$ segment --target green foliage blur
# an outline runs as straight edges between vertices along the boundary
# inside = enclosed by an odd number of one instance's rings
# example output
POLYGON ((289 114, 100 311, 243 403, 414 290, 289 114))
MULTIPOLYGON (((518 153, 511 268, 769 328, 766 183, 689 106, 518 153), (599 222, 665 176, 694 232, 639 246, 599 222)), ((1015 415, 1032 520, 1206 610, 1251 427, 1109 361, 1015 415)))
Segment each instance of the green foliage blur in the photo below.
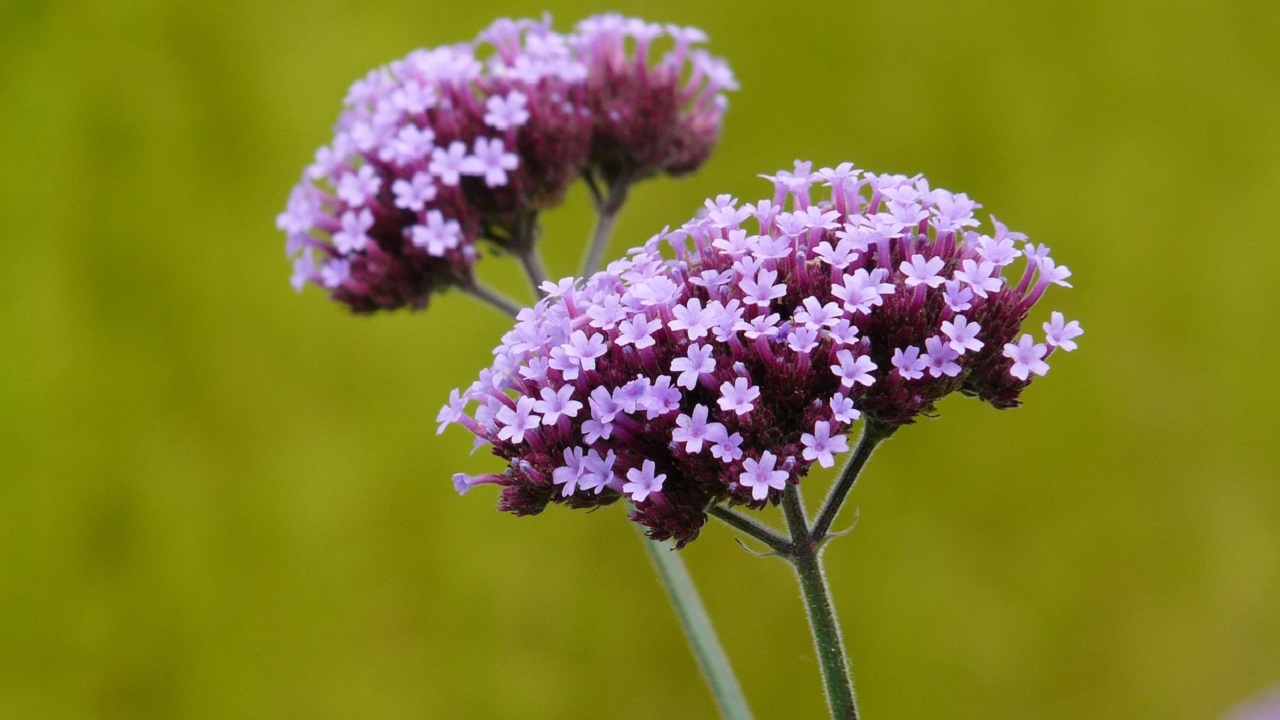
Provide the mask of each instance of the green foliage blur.
MULTIPOLYGON (((433 418, 449 389, 473 380, 508 321, 451 293, 423 313, 352 317, 313 289, 295 296, 275 216, 314 149, 327 140, 349 83, 413 48, 466 40, 497 16, 541 14, 545 6, 518 3, 3 0, 0 12, 0 512, 0 718, 713 718, 714 708, 637 536, 618 506, 591 514, 556 509, 526 520, 496 513, 490 487, 457 498, 449 474, 499 467, 458 430, 437 438, 433 418)), ((1028 390, 1024 407, 1003 413, 959 397, 943 402, 940 417, 903 430, 876 455, 853 497, 861 520, 826 553, 864 715, 872 720, 935 718, 1212 718, 1280 678, 1280 459, 1276 427, 1280 245, 1267 228, 1280 204, 1280 4, 1200 1, 704 3, 622 0, 609 5, 548 1, 559 28, 606 9, 702 27, 739 75, 720 149, 697 176, 642 185, 623 214, 611 255, 689 217, 710 194, 762 197, 767 174, 801 159, 926 175, 934 185, 965 192, 1073 268, 1076 290, 1051 290, 1039 312, 1060 308, 1086 328, 1080 347, 1028 390)), ((726 527, 714 524, 685 554, 759 718, 821 718, 826 711, 803 611, 787 565, 743 553, 726 527)), ((592 218, 581 187, 547 220, 543 250, 555 274, 574 273, 592 218)), ((514 268, 494 260, 484 275, 529 299, 514 268)))

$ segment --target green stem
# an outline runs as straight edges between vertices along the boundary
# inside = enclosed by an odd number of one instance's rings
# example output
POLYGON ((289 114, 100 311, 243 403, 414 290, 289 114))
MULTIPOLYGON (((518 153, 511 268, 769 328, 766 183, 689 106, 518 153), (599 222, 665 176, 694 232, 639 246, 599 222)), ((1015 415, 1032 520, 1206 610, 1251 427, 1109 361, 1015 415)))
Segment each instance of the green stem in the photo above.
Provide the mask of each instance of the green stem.
POLYGON ((519 259, 523 267, 537 298, 542 298, 547 293, 540 287, 543 283, 548 281, 549 277, 536 247, 531 244, 524 247, 518 248, 515 253, 519 259))
MULTIPOLYGON (((726 720, 754 720, 744 696, 682 558, 668 546, 645 538, 646 548, 667 590, 698 663, 709 686, 721 715, 726 720)), ((588 253, 584 275, 593 273, 603 254, 614 220, 626 197, 629 181, 625 177, 615 180, 606 199, 597 202, 599 216, 588 253)), ((531 215, 520 222, 509 245, 510 249, 519 259, 538 297, 544 294, 540 286, 548 277, 536 248, 537 222, 536 215, 531 215)), ((515 303, 473 281, 461 288, 473 297, 514 317, 521 310, 515 303)), ((778 542, 786 541, 775 536, 778 542)))
POLYGON ((461 286, 462 291, 483 303, 513 318, 517 316, 521 308, 515 302, 472 280, 470 284, 461 286))
MULTIPOLYGON (((589 277, 600 269, 604 254, 608 246, 608 240, 619 212, 626 199, 631 182, 627 175, 621 175, 613 181, 606 196, 597 200, 597 222, 589 242, 588 251, 582 267, 582 277, 589 277)), ((598 196, 598 189, 593 191, 598 196)))
POLYGON ((824 502, 810 533, 815 543, 820 545, 826 538, 830 528, 865 464, 878 444, 892 435, 898 426, 880 424, 867 418, 864 422, 863 432, 855 452, 843 469, 839 478, 830 491, 824 502))
POLYGON ((792 538, 792 552, 789 557, 798 576, 823 677, 825 692, 831 716, 834 720, 857 720, 856 702, 840 629, 821 562, 822 543, 810 535, 798 487, 790 484, 784 493, 783 510, 792 538))
POLYGON ((751 720, 752 716, 741 689, 685 565, 680 555, 668 545, 645 538, 644 542, 651 558, 667 590, 698 663, 711 690, 721 716, 726 720, 751 720))
MULTIPOLYGON (((669 546, 646 538, 644 543, 666 589, 687 638, 721 715, 724 720, 754 720, 741 689, 682 558, 669 546)), ((596 201, 597 222, 591 238, 582 273, 584 277, 594 274, 601 261, 617 215, 625 201, 630 182, 627 177, 619 177, 611 184, 607 197, 602 198, 593 175, 588 171, 587 180, 596 201)), ((538 276, 546 277, 537 256, 532 253, 532 243, 527 243, 528 252, 520 253, 522 261, 540 296, 538 276)))
POLYGON ((540 232, 537 212, 527 212, 516 219, 515 225, 511 230, 511 236, 508 242, 510 250, 519 260, 537 298, 543 298, 545 294, 541 287, 549 278, 537 247, 537 240, 540 232))
POLYGON ((776 553, 785 556, 790 554, 792 548, 789 541, 772 530, 751 518, 738 513, 722 505, 715 505, 707 513, 736 529, 763 543, 776 553))

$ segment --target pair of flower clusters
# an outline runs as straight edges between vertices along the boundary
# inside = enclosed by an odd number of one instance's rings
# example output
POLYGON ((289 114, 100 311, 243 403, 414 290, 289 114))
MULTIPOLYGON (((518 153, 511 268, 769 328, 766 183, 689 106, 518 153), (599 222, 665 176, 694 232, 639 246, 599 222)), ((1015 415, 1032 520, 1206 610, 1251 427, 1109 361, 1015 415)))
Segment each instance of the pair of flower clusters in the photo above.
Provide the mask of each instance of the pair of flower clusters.
POLYGON ((553 32, 548 21, 498 21, 470 43, 416 51, 352 85, 332 143, 320 149, 276 221, 287 236, 287 251, 294 260, 293 286, 300 291, 308 282, 328 289, 333 298, 360 312, 426 305, 431 293, 449 286, 470 286, 478 239, 486 239, 511 252, 527 252, 536 234, 536 213, 560 203, 569 184, 589 171, 609 184, 628 183, 662 172, 678 174, 697 169, 716 142, 726 102, 721 92, 736 87, 726 64, 694 46, 706 39, 700 31, 608 15, 589 18, 568 35, 553 32), (665 37, 671 47, 659 57, 652 47, 665 37))
POLYGON ((923 178, 864 173, 847 164, 812 172, 808 163, 797 163, 794 171, 773 175, 774 196, 745 206, 725 195, 706 202, 706 212, 677 230, 663 233, 583 282, 570 278, 544 287, 549 296, 526 311, 495 351, 495 362, 464 392, 455 391, 440 415, 441 429, 459 422, 510 464, 503 474, 454 477, 460 493, 479 483, 502 486, 500 508, 520 515, 541 512, 550 501, 591 508, 627 497, 634 503, 633 517, 656 539, 674 538, 681 546, 696 537, 712 503, 759 506, 778 502, 785 487, 804 476, 814 462, 828 468, 848 446, 846 434, 860 415, 882 427, 895 427, 933 410, 938 399, 958 389, 1001 408, 1014 406, 1032 376, 1047 373, 1046 358, 1056 349, 1073 350, 1080 326, 1053 312, 1043 344, 1019 330, 1028 312, 1050 285, 1068 285, 1069 270, 993 218, 991 235, 977 232, 976 204, 964 195, 931 188, 923 178), (1021 274, 1004 274, 1021 259, 1021 274))

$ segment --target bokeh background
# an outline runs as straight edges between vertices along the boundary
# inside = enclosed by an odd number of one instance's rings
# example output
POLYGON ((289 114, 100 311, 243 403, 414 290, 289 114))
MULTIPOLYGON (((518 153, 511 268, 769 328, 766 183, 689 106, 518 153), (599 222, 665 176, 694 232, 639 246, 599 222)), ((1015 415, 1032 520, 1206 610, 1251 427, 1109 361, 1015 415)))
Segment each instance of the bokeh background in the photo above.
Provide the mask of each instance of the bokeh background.
MULTIPOLYGON (((448 294, 425 313, 351 317, 314 290, 295 296, 274 218, 313 149, 327 140, 349 82, 414 48, 468 39, 497 16, 553 13, 561 30, 594 11, 616 10, 704 28, 740 77, 718 153, 697 176, 638 187, 615 236, 614 253, 690 216, 710 194, 757 198, 769 189, 755 174, 789 167, 795 157, 928 176, 934 185, 966 192, 1073 268, 1076 290, 1050 292, 1046 304, 1083 321, 1081 351, 1060 357, 1014 411, 1000 412, 957 397, 941 404, 941 417, 903 430, 878 453, 853 497, 861 521, 826 554, 866 718, 1210 718, 1280 680, 1280 457, 1277 447, 1277 220, 1280 176, 1280 5, 1267 1, 695 3, 674 1, 524 2, 0 1, 0 677, 0 718, 713 718, 714 710, 635 532, 617 507, 589 515, 556 508, 535 519, 499 515, 486 488, 458 499, 449 474, 497 467, 458 430, 437 438, 433 418, 450 388, 470 382, 507 324, 503 317, 448 294)), ((714 526, 684 552, 760 719, 822 717, 819 677, 797 592, 786 565, 743 553, 726 527, 714 526)), ((547 222, 544 250, 555 273, 573 272, 592 219, 581 188, 547 222)), ((486 272, 494 284, 519 280, 496 261, 486 272)))

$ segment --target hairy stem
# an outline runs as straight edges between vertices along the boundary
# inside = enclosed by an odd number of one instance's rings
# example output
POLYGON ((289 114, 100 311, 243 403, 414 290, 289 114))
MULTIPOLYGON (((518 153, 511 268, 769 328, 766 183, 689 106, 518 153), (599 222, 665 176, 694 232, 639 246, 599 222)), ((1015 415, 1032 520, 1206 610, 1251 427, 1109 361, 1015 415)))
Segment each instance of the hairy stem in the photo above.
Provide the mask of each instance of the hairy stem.
POLYGON ((527 276, 538 299, 546 295, 545 291, 541 287, 543 283, 548 281, 549 277, 536 248, 529 247, 517 253, 527 276))
POLYGON ((513 318, 519 313, 521 307, 513 301, 473 280, 469 284, 461 286, 462 291, 483 303, 513 318))
POLYGON ((527 212, 517 220, 509 242, 510 251, 518 258, 537 298, 541 298, 546 295, 540 286, 550 279, 537 248, 537 240, 540 233, 537 212, 527 212))
POLYGON ((726 720, 751 720, 752 716, 741 689, 685 565, 682 558, 670 545, 644 538, 645 545, 676 610, 678 617, 722 717, 726 720))
POLYGON ((597 221, 589 242, 588 251, 582 267, 582 277, 588 277, 597 272, 600 268, 617 215, 625 201, 631 184, 631 179, 624 174, 615 179, 604 198, 600 198, 598 189, 592 191, 597 196, 597 221))
POLYGON ((715 505, 707 513, 747 535, 763 543, 776 553, 787 556, 791 551, 791 545, 789 541, 769 528, 748 517, 721 505, 715 505))
POLYGON ((829 492, 809 533, 819 546, 826 538, 830 528, 865 464, 878 444, 892 435, 897 426, 884 425, 868 419, 864 421, 863 433, 853 455, 843 469, 840 476, 829 492))
POLYGON ((784 491, 783 510, 792 538, 792 552, 788 557, 796 572, 800 585, 823 678, 828 707, 834 720, 857 720, 855 696, 840 629, 821 562, 821 545, 809 532, 798 487, 791 485, 784 491))

